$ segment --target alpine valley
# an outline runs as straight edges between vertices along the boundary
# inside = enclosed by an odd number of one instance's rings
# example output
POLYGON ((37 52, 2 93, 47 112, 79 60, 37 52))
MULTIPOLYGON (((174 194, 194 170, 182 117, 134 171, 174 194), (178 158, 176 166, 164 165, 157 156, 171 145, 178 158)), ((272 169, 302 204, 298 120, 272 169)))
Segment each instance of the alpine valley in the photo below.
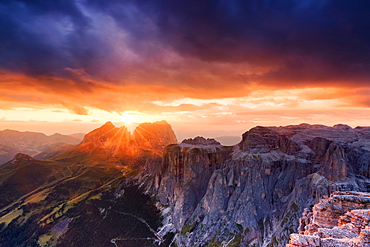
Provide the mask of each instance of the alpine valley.
POLYGON ((124 127, 118 128, 109 122, 87 134, 78 145, 70 136, 58 136, 58 141, 41 143, 40 138, 49 139, 44 136, 22 144, 22 150, 30 150, 35 153, 15 153, 21 148, 13 145, 16 141, 7 135, 8 140, 0 140, 8 154, 15 154, 14 158, 0 166, 0 247, 31 246, 90 247, 175 246, 292 246, 370 246, 370 150, 370 127, 351 127, 339 124, 332 127, 304 124, 281 127, 255 127, 244 133, 240 142, 234 146, 224 146, 214 139, 199 137, 184 140, 179 143, 170 125, 165 121, 141 124, 131 133, 124 127), (61 146, 53 143, 67 143, 61 146))

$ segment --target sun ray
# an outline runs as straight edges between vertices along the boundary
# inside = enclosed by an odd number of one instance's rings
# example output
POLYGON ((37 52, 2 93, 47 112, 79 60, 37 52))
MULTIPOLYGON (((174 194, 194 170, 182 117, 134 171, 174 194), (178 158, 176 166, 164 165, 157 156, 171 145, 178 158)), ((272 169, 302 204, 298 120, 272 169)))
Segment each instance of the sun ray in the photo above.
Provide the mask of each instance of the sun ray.
POLYGON ((125 112, 121 117, 123 122, 126 124, 130 124, 134 122, 135 122, 135 116, 127 112, 125 112))
POLYGON ((121 120, 126 128, 132 133, 137 125, 138 125, 138 117, 137 115, 130 112, 125 112, 120 116, 121 120))

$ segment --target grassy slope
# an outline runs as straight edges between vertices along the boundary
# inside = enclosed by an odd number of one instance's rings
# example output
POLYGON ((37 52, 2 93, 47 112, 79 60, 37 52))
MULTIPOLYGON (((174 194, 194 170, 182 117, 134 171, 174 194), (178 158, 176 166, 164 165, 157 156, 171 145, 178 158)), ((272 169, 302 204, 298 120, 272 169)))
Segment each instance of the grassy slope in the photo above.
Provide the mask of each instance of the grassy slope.
POLYGON ((140 240, 136 238, 155 238, 146 225, 131 216, 122 214, 122 210, 144 219, 155 229, 159 226, 159 213, 150 197, 144 194, 135 186, 125 185, 126 177, 135 174, 135 169, 126 166, 135 163, 141 164, 143 159, 124 159, 108 158, 102 149, 101 152, 87 153, 76 152, 52 161, 45 161, 31 160, 18 162, 16 166, 9 164, 0 167, 0 229, 0 246, 115 246, 109 241, 113 238, 126 238, 126 240, 116 240, 117 246, 152 246, 152 240, 140 240), (119 197, 120 191, 124 191, 123 196, 119 197))

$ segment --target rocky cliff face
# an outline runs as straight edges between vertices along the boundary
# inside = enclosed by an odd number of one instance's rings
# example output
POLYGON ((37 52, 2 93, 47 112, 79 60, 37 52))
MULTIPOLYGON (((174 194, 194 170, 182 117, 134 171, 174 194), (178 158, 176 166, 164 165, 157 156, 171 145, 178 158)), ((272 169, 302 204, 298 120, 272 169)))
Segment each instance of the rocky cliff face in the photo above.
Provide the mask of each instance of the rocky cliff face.
POLYGON ((81 143, 74 149, 68 152, 63 156, 70 156, 70 153, 83 152, 95 153, 102 152, 111 157, 121 157, 125 156, 138 157, 142 155, 146 150, 153 154, 158 154, 162 155, 164 147, 170 144, 177 143, 176 137, 170 125, 165 121, 159 121, 161 122, 145 123, 139 125, 132 134, 127 129, 125 126, 119 128, 114 126, 111 122, 108 122, 99 128, 96 129, 86 135, 81 143))
POLYGON ((130 133, 124 125, 120 128, 115 127, 111 122, 107 122, 107 123, 85 135, 83 140, 77 147, 79 150, 84 151, 94 150, 99 148, 100 149, 106 150, 106 152, 114 156, 123 150, 126 150, 130 145, 131 137, 130 133))
POLYGON ((317 204, 310 208, 305 209, 300 220, 299 233, 290 235, 290 241, 287 247, 304 246, 315 246, 320 247, 341 246, 345 247, 356 246, 370 246, 370 193, 356 192, 335 192, 327 199, 323 199, 317 204))
POLYGON ((334 191, 366 191, 370 188, 369 173, 370 137, 370 128, 352 128, 344 125, 328 126, 302 124, 302 125, 282 127, 256 127, 245 133, 241 142, 232 149, 228 149, 214 142, 203 139, 186 141, 180 144, 167 147, 162 163, 148 162, 147 167, 151 175, 145 179, 148 188, 154 193, 163 205, 168 205, 167 226, 176 232, 175 242, 180 246, 217 246, 221 245, 236 246, 285 246, 289 239, 289 235, 296 231, 303 209, 330 195, 334 191))
POLYGON ((146 148, 158 150, 163 151, 164 147, 170 144, 177 144, 177 139, 170 125, 165 121, 159 121, 154 123, 143 123, 136 127, 132 135, 132 138, 137 146, 142 148, 146 148))
POLYGON ((170 206, 171 216, 171 225, 176 229, 180 229, 184 226, 186 219, 188 219, 196 208, 198 202, 203 198, 207 188, 207 185, 214 171, 220 168, 223 163, 229 158, 230 151, 213 139, 207 139, 200 137, 196 137, 198 138, 185 140, 179 144, 171 145, 166 147, 162 163, 158 163, 148 162, 144 174, 154 174, 150 177, 146 177, 146 184, 157 197, 161 204, 170 206))

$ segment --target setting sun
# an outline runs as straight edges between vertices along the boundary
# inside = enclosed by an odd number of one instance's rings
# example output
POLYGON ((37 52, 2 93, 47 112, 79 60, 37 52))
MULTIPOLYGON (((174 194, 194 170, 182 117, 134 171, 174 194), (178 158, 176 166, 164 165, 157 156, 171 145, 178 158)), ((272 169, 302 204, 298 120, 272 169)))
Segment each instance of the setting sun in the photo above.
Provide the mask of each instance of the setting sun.
POLYGON ((135 116, 130 114, 126 112, 122 115, 122 121, 127 125, 129 125, 135 122, 136 121, 135 116))

